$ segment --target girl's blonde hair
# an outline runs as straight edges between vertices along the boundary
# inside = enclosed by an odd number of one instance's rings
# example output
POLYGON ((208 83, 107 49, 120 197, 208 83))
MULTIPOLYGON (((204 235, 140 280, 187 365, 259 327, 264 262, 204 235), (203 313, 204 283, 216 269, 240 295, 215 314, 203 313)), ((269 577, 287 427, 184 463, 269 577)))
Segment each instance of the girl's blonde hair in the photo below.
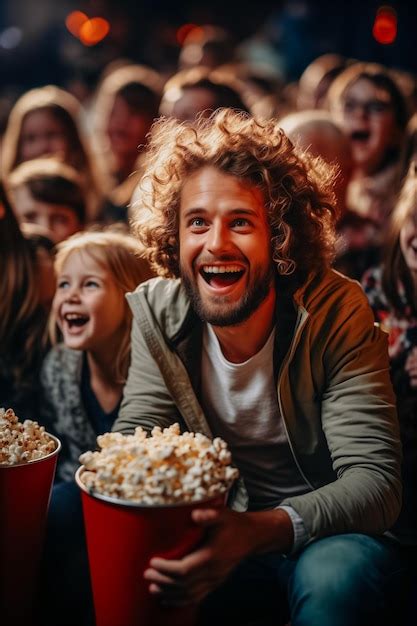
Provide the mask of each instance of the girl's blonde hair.
MULTIPOLYGON (((124 299, 126 293, 132 291, 140 284, 154 275, 143 255, 143 249, 136 239, 129 235, 110 231, 106 232, 86 232, 74 235, 57 246, 54 268, 57 275, 61 272, 68 258, 74 253, 84 253, 88 255, 103 268, 110 272, 115 283, 120 291, 120 297, 124 299)), ((123 335, 119 350, 114 363, 114 374, 116 382, 125 382, 130 362, 130 337, 132 314, 125 300, 125 319, 123 335)), ((56 320, 52 314, 51 327, 56 328, 56 320)), ((56 340, 56 334, 52 331, 52 341, 56 340)))

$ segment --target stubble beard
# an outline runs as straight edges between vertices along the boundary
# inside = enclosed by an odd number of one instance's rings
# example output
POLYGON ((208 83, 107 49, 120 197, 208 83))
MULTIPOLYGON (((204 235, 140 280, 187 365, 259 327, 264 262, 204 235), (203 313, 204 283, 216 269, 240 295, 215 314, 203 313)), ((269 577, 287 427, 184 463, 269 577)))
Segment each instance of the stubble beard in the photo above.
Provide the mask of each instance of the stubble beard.
POLYGON ((214 326, 232 326, 240 324, 246 321, 258 308, 267 297, 273 284, 274 270, 271 264, 265 272, 260 269, 255 271, 246 291, 239 301, 235 303, 228 304, 226 298, 221 296, 218 297, 219 302, 215 304, 206 304, 201 297, 194 276, 191 276, 181 268, 181 279, 185 290, 190 300, 192 307, 196 314, 201 320, 214 326))

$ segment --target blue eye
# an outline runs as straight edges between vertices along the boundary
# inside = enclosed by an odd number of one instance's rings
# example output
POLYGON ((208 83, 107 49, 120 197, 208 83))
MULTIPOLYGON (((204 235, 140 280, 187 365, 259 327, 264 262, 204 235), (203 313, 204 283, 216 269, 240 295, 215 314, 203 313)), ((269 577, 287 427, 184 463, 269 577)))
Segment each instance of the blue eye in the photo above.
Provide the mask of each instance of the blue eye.
POLYGON ((96 288, 94 287, 99 287, 99 286, 98 282, 92 279, 90 279, 86 281, 85 284, 86 287, 91 287, 96 288))
POLYGON ((60 289, 64 289, 70 286, 68 281, 63 279, 64 280, 59 280, 57 283, 57 288, 60 289))
POLYGON ((205 222, 203 218, 197 217, 198 218, 194 218, 190 221, 190 225, 193 226, 197 227, 201 227, 205 225, 205 222))

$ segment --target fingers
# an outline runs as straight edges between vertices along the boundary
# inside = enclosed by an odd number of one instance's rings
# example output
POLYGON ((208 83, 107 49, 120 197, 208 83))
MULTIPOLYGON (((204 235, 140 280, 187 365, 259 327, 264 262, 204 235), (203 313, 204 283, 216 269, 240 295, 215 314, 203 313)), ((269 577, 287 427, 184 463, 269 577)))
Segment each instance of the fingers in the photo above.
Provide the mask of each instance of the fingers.
POLYGON ((194 571, 202 567, 208 563, 212 555, 211 551, 208 547, 204 547, 195 551, 189 555, 179 560, 169 560, 158 557, 151 558, 150 567, 158 571, 171 577, 184 577, 190 574, 194 571))
POLYGON ((163 574, 157 570, 152 568, 148 568, 144 573, 144 578, 155 583, 163 585, 167 585, 167 586, 175 584, 175 580, 171 577, 167 576, 163 574))

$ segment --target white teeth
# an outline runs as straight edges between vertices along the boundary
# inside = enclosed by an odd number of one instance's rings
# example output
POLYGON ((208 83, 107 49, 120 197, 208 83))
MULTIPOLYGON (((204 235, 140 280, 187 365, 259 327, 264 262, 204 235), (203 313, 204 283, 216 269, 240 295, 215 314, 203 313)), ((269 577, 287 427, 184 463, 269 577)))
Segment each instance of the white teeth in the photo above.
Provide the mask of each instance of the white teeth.
POLYGON ((64 319, 71 321, 72 320, 80 319, 84 319, 87 317, 80 314, 72 313, 68 313, 64 315, 64 319))
POLYGON ((207 273, 222 273, 239 272, 243 271, 243 268, 236 265, 232 265, 228 266, 225 265, 215 266, 206 265, 202 267, 203 271, 207 273))

